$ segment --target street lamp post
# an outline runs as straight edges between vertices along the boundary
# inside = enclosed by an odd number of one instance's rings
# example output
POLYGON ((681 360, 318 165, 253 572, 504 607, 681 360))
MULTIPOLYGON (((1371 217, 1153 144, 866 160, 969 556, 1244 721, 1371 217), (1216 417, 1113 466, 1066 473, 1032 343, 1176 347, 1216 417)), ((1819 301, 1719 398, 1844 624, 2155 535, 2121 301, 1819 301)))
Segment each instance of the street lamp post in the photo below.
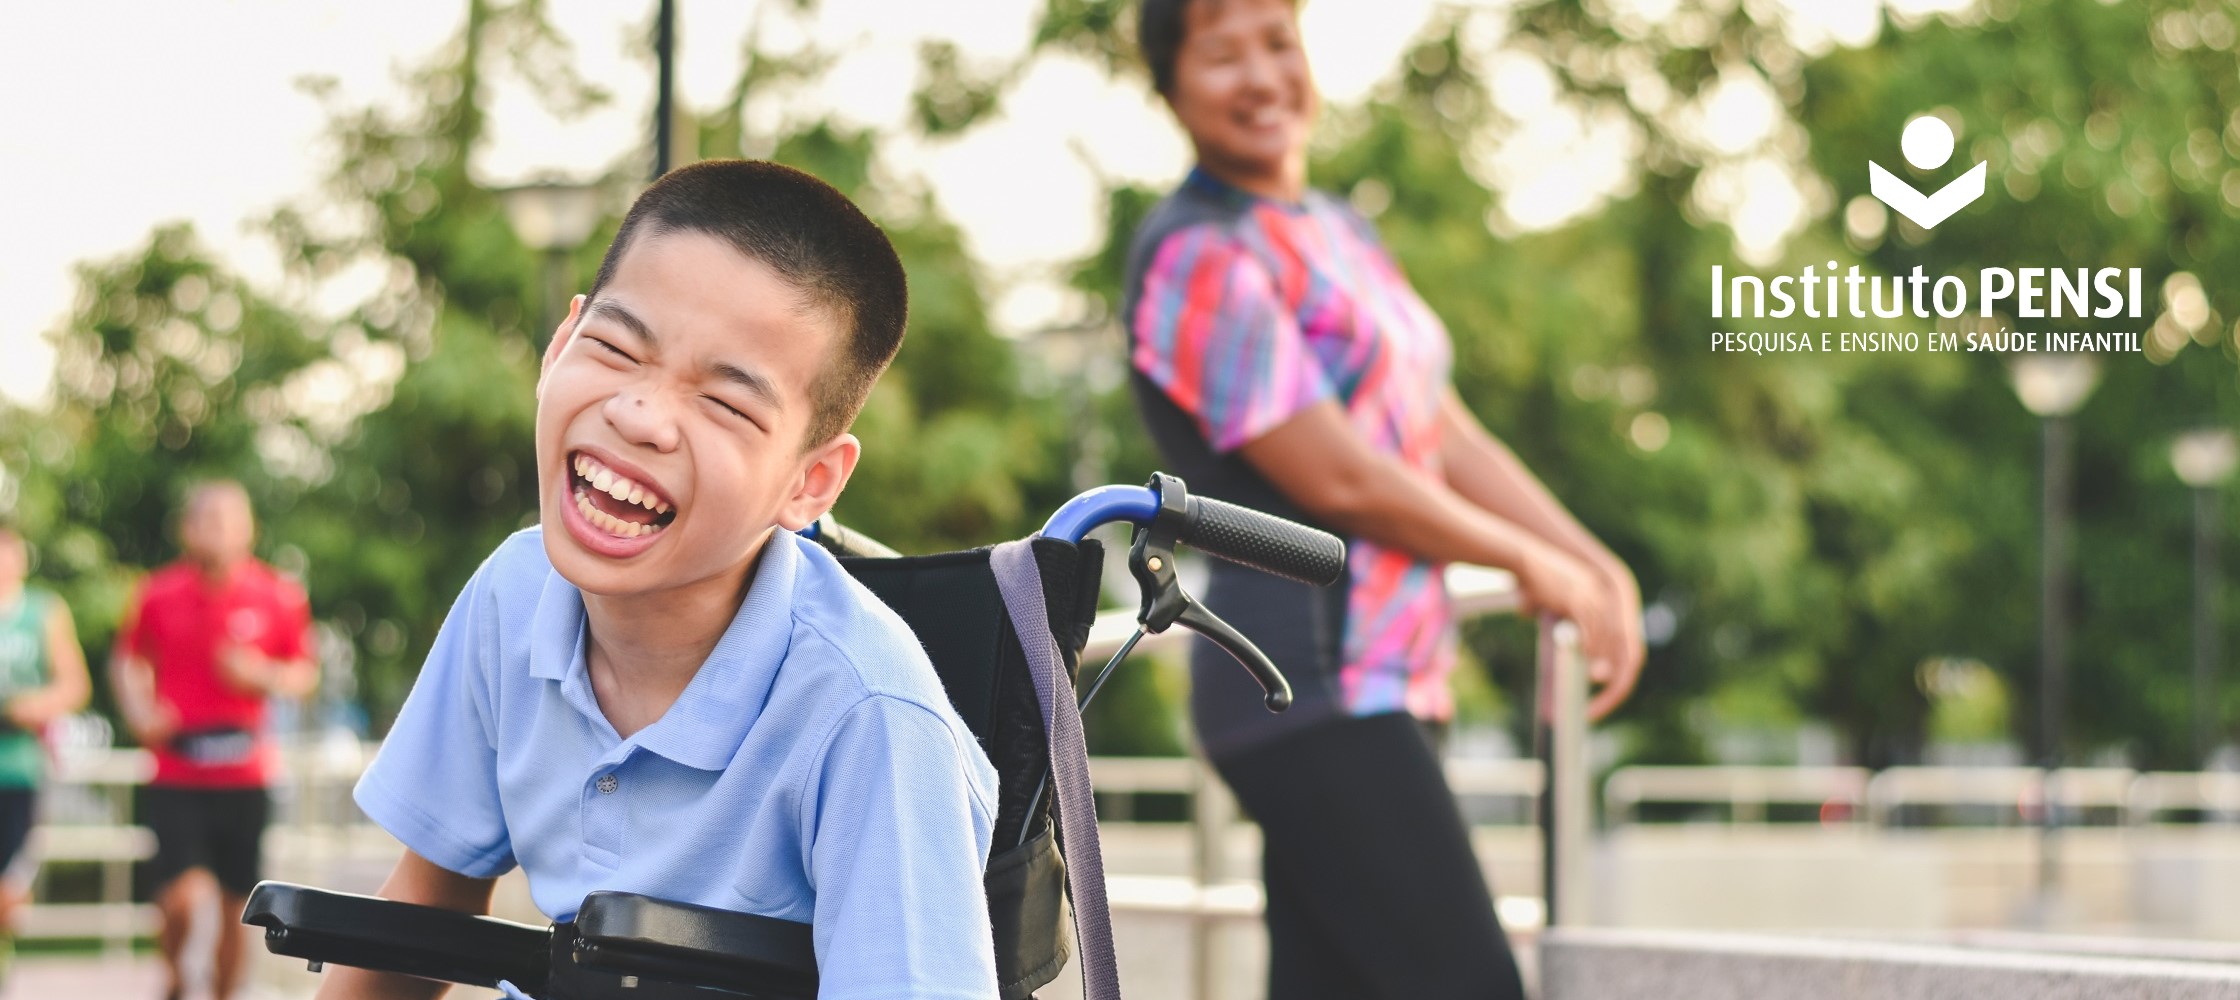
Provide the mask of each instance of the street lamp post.
POLYGON ((2240 463, 2240 443, 2229 428, 2205 428, 2182 434, 2173 443, 2170 456, 2176 473, 2194 492, 2193 591, 2193 758, 2196 766, 2206 767, 2216 729, 2211 680, 2221 651, 2217 620, 2221 613, 2221 576, 2216 569, 2218 490, 2240 463))
POLYGON ((2055 773, 2062 764, 2061 716, 2069 634, 2066 606, 2070 566, 2070 494, 2074 474, 2071 418, 2093 390, 2099 372, 2091 355, 2034 353, 2021 356, 2010 369, 2014 388, 2024 407, 2042 420, 2041 619, 2039 697, 2039 760, 2041 771, 2040 850, 2038 878, 2041 918, 2050 918, 2058 880, 2056 845, 2062 817, 2055 773))
POLYGON ((674 150, 674 112, 673 98, 675 67, 675 30, 676 14, 674 0, 658 0, 655 39, 657 67, 653 179, 658 180, 669 171, 674 150))
POLYGON ((497 191, 514 232, 525 245, 542 253, 545 290, 540 308, 540 325, 536 340, 540 349, 561 319, 561 305, 570 294, 566 257, 585 242, 600 219, 600 198, 598 188, 588 184, 549 179, 497 191))

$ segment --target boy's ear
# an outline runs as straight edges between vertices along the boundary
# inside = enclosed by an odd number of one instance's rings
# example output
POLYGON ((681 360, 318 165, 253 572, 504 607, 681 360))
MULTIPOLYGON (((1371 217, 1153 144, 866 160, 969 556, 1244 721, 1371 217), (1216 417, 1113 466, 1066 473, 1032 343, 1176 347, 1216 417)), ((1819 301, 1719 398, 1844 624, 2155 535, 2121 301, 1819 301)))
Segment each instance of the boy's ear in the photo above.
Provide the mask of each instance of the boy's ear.
POLYGON ((800 475, 795 493, 780 506, 777 522, 788 531, 798 531, 807 526, 831 508, 844 488, 860 456, 861 442, 851 434, 842 433, 804 456, 806 464, 800 475))
POLYGON ((586 300, 584 295, 579 294, 572 297, 569 312, 554 332, 541 361, 538 385, 538 392, 541 397, 543 375, 550 369, 575 335, 586 300))

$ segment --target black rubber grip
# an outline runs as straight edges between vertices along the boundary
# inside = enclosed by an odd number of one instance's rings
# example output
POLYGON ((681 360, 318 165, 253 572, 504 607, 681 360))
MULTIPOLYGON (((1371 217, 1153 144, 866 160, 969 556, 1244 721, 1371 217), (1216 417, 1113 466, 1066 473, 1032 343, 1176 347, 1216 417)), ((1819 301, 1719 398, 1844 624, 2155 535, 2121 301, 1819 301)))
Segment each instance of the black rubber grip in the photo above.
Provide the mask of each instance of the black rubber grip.
POLYGON ((1336 536, 1292 521, 1219 500, 1190 495, 1186 501, 1186 524, 1177 540, 1214 556, 1288 579, 1319 586, 1331 585, 1341 577, 1345 568, 1345 544, 1336 536))

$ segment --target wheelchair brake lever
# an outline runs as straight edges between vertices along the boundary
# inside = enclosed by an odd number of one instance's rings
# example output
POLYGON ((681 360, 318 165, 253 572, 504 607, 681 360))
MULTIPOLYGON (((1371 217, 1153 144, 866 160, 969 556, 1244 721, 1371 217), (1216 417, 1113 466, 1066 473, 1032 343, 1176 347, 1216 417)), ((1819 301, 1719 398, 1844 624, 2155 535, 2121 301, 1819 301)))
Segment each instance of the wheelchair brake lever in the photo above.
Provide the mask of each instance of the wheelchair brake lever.
POLYGON ((1184 604, 1175 622, 1214 642, 1244 666, 1264 690, 1264 703, 1270 712, 1283 712, 1293 702, 1293 692, 1286 678, 1264 652, 1226 622, 1185 593, 1184 604))
POLYGON ((1139 525, 1130 548, 1129 568, 1143 595, 1137 619, 1145 632, 1157 634, 1178 623, 1216 643, 1245 667, 1264 690, 1264 703, 1271 712, 1283 712, 1293 702, 1293 692, 1284 675, 1255 644, 1201 604, 1182 587, 1174 569, 1174 548, 1187 517, 1187 492, 1181 481, 1172 477, 1155 476, 1161 507, 1148 524, 1139 525))

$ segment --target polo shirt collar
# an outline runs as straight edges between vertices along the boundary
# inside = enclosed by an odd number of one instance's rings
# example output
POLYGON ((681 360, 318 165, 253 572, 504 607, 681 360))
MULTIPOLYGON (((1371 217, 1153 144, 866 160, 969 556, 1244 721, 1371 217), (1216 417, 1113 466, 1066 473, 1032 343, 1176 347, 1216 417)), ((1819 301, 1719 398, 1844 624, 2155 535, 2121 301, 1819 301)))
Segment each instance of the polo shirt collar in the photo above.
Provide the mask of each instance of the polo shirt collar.
MULTIPOLYGON (((802 560, 797 537, 781 528, 773 530, 762 546, 752 584, 736 615, 690 683, 662 717, 625 741, 689 767, 713 771, 727 769, 762 710, 791 643, 795 586, 802 560)), ((582 592, 555 571, 548 575, 532 623, 530 675, 560 683, 565 700, 612 733, 592 693, 587 668, 582 592)))

